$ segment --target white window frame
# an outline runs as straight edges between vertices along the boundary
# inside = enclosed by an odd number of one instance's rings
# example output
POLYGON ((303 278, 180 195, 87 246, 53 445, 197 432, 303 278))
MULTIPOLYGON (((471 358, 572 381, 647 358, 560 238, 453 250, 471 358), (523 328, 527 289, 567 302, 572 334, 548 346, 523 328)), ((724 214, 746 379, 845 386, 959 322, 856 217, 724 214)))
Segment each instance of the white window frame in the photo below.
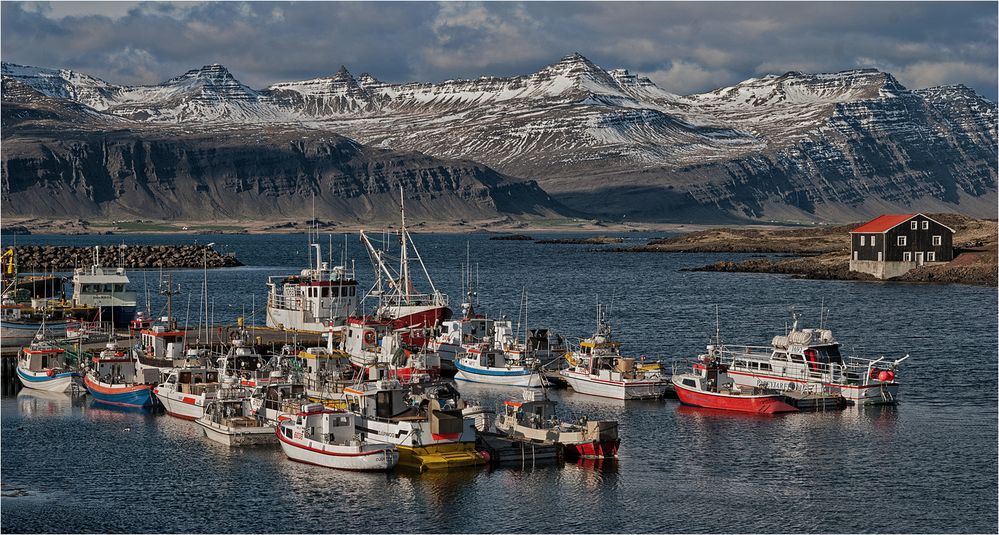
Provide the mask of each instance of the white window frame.
POLYGON ((873 247, 876 246, 876 235, 872 235, 871 237, 871 241, 870 245, 873 247))
POLYGON ((858 251, 853 251, 853 260, 858 260, 859 255, 858 251))
POLYGON ((924 230, 928 230, 929 228, 929 221, 927 220, 925 220, 921 222, 921 229, 924 230))
POLYGON ((930 251, 926 253, 926 261, 929 262, 934 262, 936 261, 935 257, 935 253, 934 251, 930 251))
POLYGON ((942 236, 940 235, 936 235, 932 236, 932 245, 935 246, 941 246, 942 244, 942 236))
POLYGON ((911 262, 912 260, 912 256, 911 252, 905 251, 907 252, 903 252, 903 261, 906 262, 911 262))
POLYGON ((864 246, 866 245, 865 240, 865 235, 861 235, 860 238, 860 246, 864 246))
POLYGON ((903 235, 901 235, 897 237, 897 245, 900 246, 906 246, 907 244, 907 237, 903 235))
POLYGON ((877 253, 877 261, 881 262, 882 260, 883 262, 883 252, 879 251, 877 253))
POLYGON ((910 229, 914 230, 918 229, 918 222, 914 220, 910 222, 910 229))

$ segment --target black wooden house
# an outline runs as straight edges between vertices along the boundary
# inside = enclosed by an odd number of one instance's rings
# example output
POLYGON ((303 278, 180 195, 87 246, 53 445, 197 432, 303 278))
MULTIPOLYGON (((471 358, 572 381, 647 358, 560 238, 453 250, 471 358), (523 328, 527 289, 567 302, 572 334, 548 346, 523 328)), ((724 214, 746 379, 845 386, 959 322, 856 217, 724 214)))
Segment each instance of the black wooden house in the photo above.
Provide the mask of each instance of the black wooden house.
POLYGON ((851 248, 850 270, 868 273, 882 279, 886 279, 898 276, 917 266, 932 263, 948 262, 953 259, 953 229, 946 226, 922 214, 904 214, 900 215, 883 215, 850 231, 852 243, 851 248))

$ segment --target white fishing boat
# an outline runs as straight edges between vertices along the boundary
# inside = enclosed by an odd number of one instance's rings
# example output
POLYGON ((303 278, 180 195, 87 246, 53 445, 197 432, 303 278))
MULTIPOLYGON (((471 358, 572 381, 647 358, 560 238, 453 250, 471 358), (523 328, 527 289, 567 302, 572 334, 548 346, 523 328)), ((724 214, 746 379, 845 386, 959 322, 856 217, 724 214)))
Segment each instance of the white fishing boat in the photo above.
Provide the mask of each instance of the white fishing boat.
POLYGON ((391 444, 364 441, 355 429, 355 414, 346 411, 330 409, 321 404, 310 404, 302 407, 302 411, 296 414, 294 418, 283 421, 276 428, 275 432, 282 449, 289 459, 299 462, 337 469, 365 471, 382 471, 392 469, 399 460, 398 450, 391 444))
POLYGON ((205 406, 215 395, 220 387, 218 370, 201 367, 185 367, 171 370, 164 381, 153 389, 154 394, 169 415, 186 420, 195 420, 204 415, 205 406))
POLYGON ((561 421, 555 413, 555 402, 548 399, 544 391, 528 390, 523 392, 523 401, 504 400, 503 411, 496 416, 495 427, 497 431, 513 438, 545 444, 554 444, 562 446, 564 456, 568 459, 617 457, 620 440, 618 436, 618 421, 590 421, 583 416, 574 422, 561 421))
POLYGON ((49 392, 68 392, 79 374, 67 365, 65 350, 57 346, 53 341, 46 338, 44 329, 38 332, 34 341, 27 347, 22 348, 19 353, 16 368, 17 377, 26 388, 49 392))
POLYGON ((317 333, 325 332, 329 326, 343 326, 349 316, 356 314, 358 307, 357 284, 353 271, 349 273, 346 264, 331 267, 330 262, 323 261, 321 247, 318 243, 310 243, 311 247, 315 249, 314 264, 297 275, 267 278, 268 295, 266 311, 266 325, 273 329, 317 333))
POLYGON ((454 379, 472 382, 498 385, 534 388, 543 386, 544 382, 543 376, 540 372, 540 364, 531 357, 516 356, 491 346, 491 341, 488 336, 485 341, 481 344, 467 348, 464 354, 454 362, 457 372, 454 379))
POLYGON ((669 382, 660 363, 656 361, 645 362, 643 358, 638 359, 622 356, 620 351, 621 343, 613 340, 611 328, 604 318, 602 307, 597 305, 597 331, 593 336, 580 342, 578 350, 566 353, 565 357, 571 366, 559 372, 574 391, 584 394, 625 400, 657 398, 663 396, 669 386, 669 382))
POLYGON ((356 427, 364 440, 396 446, 400 453, 400 465, 422 470, 444 469, 485 464, 485 459, 475 449, 475 434, 474 419, 465 417, 463 410, 466 406, 450 382, 427 385, 411 385, 409 392, 397 380, 381 380, 356 385, 343 390, 351 411, 357 415, 356 427))
MULTIPOLYGON (((365 318, 350 318, 342 340, 342 351, 348 355, 352 364, 363 371, 364 376, 371 380, 390 378, 398 379, 404 383, 425 380, 436 380, 440 375, 441 361, 438 353, 426 350, 425 346, 407 343, 414 331, 425 330, 403 327, 397 329, 392 321, 367 317, 365 318)), ((415 338, 422 339, 425 335, 419 334, 415 338)))
POLYGON ((135 317, 136 311, 136 293, 128 288, 129 280, 124 268, 107 269, 100 264, 100 247, 96 246, 94 252, 94 263, 88 268, 78 268, 74 270, 72 280, 73 292, 72 299, 75 304, 84 306, 95 307, 98 311, 97 321, 112 322, 115 327, 123 328, 128 326, 135 317))
POLYGON ((828 329, 798 328, 798 314, 794 312, 792 328, 784 335, 774 336, 770 346, 739 346, 719 343, 707 346, 709 356, 716 358, 727 367, 727 373, 737 385, 784 391, 814 391, 824 394, 839 394, 849 402, 860 405, 877 404, 894 404, 898 399, 897 366, 909 356, 891 360, 883 356, 877 359, 843 356, 839 343, 828 329))
POLYGON ((231 447, 270 445, 278 442, 273 426, 254 413, 249 402, 249 392, 232 383, 222 387, 217 395, 206 404, 204 414, 195 421, 202 429, 207 438, 220 444, 231 447))

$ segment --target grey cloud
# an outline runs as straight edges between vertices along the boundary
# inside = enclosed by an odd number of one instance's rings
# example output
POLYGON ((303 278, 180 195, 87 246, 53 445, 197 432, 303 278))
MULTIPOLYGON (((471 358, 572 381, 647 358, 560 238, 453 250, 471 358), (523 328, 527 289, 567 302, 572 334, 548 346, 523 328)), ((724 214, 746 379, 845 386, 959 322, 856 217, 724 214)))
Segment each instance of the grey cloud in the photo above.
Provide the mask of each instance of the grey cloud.
POLYGON ((915 87, 963 82, 993 100, 997 92, 997 21, 995 3, 920 2, 631 3, 627 2, 343 3, 200 2, 196 3, 77 3, 73 5, 2 2, 2 59, 39 66, 72 68, 119 83, 155 83, 207 63, 222 62, 242 81, 256 88, 280 81, 330 75, 343 63, 356 73, 367 71, 389 82, 529 73, 576 50, 605 68, 623 67, 652 76, 668 90, 679 93, 706 91, 751 77, 790 70, 834 71, 858 67, 874 67, 894 73, 904 85, 915 87))

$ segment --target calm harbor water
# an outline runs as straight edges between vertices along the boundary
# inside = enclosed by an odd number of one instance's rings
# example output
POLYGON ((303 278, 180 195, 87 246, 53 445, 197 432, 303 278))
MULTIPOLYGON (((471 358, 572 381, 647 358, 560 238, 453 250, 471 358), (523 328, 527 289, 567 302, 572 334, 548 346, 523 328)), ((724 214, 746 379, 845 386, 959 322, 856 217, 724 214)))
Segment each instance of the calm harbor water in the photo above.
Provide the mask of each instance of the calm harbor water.
MULTIPOLYGON (((827 306, 826 322, 850 353, 911 357, 900 370, 903 402, 896 406, 764 418, 681 408, 674 400, 624 403, 555 391, 561 410, 590 417, 619 419, 622 441, 619 461, 612 463, 466 470, 447 473, 352 474, 288 462, 277 449, 229 451, 202 439, 195 425, 165 416, 115 410, 56 396, 23 391, 0 400, 3 532, 912 532, 994 532, 997 524, 997 299, 995 289, 966 286, 797 280, 777 275, 679 272, 723 258, 712 254, 624 254, 592 252, 593 247, 494 241, 474 235, 415 235, 427 267, 456 309, 467 242, 478 268, 480 309, 494 316, 502 312, 516 319, 521 288, 529 292, 529 325, 546 325, 574 340, 591 333, 596 299, 611 306, 611 320, 628 353, 668 359, 692 357, 714 337, 716 304, 723 341, 764 344, 783 331, 791 305, 802 311, 805 323, 818 324, 820 302, 827 306)), ((207 272, 216 322, 228 322, 242 313, 262 319, 266 276, 291 273, 307 265, 305 235, 17 237, 18 243, 89 244, 213 242, 236 255, 248 266, 207 272)), ((190 324, 199 324, 201 270, 172 271, 183 292, 173 303, 183 324, 190 292, 190 324)), ((490 406, 519 391, 458 383, 462 394, 490 406)), ((363 286, 374 276, 355 234, 346 242, 363 286)), ((155 293, 158 271, 144 273, 154 313, 162 309, 162 299, 155 293)), ((130 271, 133 286, 143 294, 143 271, 130 271)), ((651 235, 626 234, 638 244, 651 235)))

